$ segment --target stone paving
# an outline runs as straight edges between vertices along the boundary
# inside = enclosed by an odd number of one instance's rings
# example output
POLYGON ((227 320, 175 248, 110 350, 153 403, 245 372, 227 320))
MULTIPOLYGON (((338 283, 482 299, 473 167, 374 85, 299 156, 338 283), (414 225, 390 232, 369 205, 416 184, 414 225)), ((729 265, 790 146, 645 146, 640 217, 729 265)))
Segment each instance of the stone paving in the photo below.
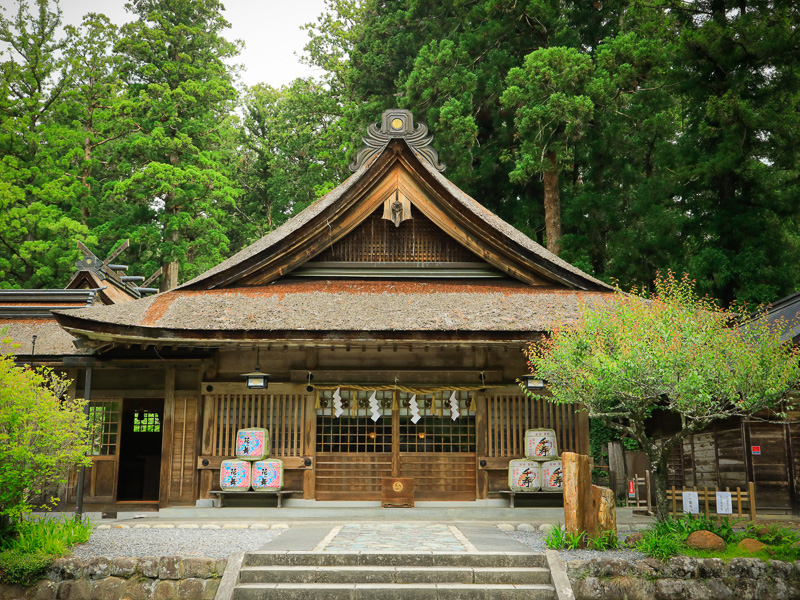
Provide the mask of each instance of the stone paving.
POLYGON ((314 549, 315 551, 368 552, 424 552, 428 551, 457 553, 466 552, 476 552, 476 549, 455 525, 407 523, 348 523, 333 528, 329 533, 314 549))

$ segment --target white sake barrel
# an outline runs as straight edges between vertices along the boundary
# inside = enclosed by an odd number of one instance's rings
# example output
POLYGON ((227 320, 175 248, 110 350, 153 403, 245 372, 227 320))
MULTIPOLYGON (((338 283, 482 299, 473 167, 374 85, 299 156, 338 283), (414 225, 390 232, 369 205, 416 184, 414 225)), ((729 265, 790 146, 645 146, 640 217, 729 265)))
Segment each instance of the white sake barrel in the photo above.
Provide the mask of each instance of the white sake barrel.
POLYGON ((539 491, 541 484, 541 476, 540 463, 538 462, 526 459, 514 459, 509 462, 508 482, 511 490, 516 491, 539 491))
POLYGON ((542 475, 541 479, 543 491, 563 491, 563 481, 562 460, 555 460, 542 463, 542 475))
POLYGON ((238 429, 236 440, 235 453, 236 457, 241 460, 261 460, 269 456, 269 434, 268 430, 259 428, 238 429))
POLYGON ((528 459, 547 460, 558 458, 558 452, 556 436, 555 431, 551 429, 528 429, 525 435, 525 454, 528 459))
POLYGON ((274 458, 254 462, 252 466, 252 486, 255 491, 279 491, 283 485, 283 463, 280 459, 274 458))
POLYGON ((251 463, 247 461, 237 460, 226 460, 221 462, 220 477, 220 486, 221 490, 230 492, 243 491, 248 491, 251 484, 251 463))

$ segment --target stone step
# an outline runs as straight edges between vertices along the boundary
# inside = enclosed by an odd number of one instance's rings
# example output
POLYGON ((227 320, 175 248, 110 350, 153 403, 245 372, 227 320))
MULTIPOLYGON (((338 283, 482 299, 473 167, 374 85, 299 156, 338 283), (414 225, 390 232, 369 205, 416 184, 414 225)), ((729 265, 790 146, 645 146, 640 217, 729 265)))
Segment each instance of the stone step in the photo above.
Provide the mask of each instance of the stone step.
POLYGON ((268 566, 242 567, 238 578, 241 583, 314 583, 328 584, 347 583, 358 584, 362 583, 405 584, 429 583, 496 584, 550 584, 550 571, 545 567, 456 567, 386 566, 363 565, 359 566, 296 566, 272 565, 268 566))
POLYGON ((243 567, 258 566, 398 566, 445 567, 476 567, 497 568, 520 567, 547 567, 546 559, 544 553, 528 552, 517 553, 509 552, 485 553, 422 553, 418 552, 398 553, 360 553, 299 551, 279 552, 256 551, 247 553, 244 558, 243 567))
POLYGON ((400 584, 365 583, 346 584, 294 583, 245 584, 241 583, 234 589, 233 600, 415 600, 558 600, 554 587, 548 584, 480 584, 434 583, 400 584))

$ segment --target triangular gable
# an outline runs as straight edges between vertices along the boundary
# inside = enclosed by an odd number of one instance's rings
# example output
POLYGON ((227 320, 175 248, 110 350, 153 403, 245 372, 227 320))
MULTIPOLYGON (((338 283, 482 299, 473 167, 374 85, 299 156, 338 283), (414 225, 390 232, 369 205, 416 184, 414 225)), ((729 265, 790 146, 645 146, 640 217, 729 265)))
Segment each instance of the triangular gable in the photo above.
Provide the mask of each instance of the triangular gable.
MULTIPOLYGON (((180 288, 199 290, 268 284, 292 273, 300 267, 321 257, 352 235, 357 235, 359 227, 387 210, 387 203, 409 204, 412 218, 415 213, 433 224, 478 264, 489 265, 498 272, 531 285, 544 285, 589 290, 610 288, 555 256, 500 219, 456 187, 439 173, 439 167, 411 144, 418 135, 410 141, 401 136, 389 137, 382 147, 371 147, 372 153, 354 175, 322 199, 262 239, 206 273, 185 284, 180 288)), ((411 256, 410 263, 443 262, 418 260, 419 256, 411 256)))

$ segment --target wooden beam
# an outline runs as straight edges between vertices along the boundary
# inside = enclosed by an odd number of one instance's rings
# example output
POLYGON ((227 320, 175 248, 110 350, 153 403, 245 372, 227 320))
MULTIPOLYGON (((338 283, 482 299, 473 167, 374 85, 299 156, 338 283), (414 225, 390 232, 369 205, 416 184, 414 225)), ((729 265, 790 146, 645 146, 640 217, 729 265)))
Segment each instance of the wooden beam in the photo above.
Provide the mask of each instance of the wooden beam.
MULTIPOLYGON (((504 382, 502 370, 450 369, 386 369, 365 369, 313 370, 313 384, 356 383, 381 383, 385 384, 394 383, 396 377, 399 383, 407 385, 421 383, 438 384, 461 384, 476 385, 480 383, 479 374, 484 371, 487 384, 495 384, 504 382)), ((290 370, 290 381, 298 383, 306 383, 308 370, 290 370)))
POLYGON ((174 414, 175 384, 175 371, 174 367, 168 367, 165 373, 165 381, 163 393, 164 402, 162 430, 161 469, 160 476, 159 499, 159 507, 166 507, 169 502, 170 493, 173 432, 174 414))

